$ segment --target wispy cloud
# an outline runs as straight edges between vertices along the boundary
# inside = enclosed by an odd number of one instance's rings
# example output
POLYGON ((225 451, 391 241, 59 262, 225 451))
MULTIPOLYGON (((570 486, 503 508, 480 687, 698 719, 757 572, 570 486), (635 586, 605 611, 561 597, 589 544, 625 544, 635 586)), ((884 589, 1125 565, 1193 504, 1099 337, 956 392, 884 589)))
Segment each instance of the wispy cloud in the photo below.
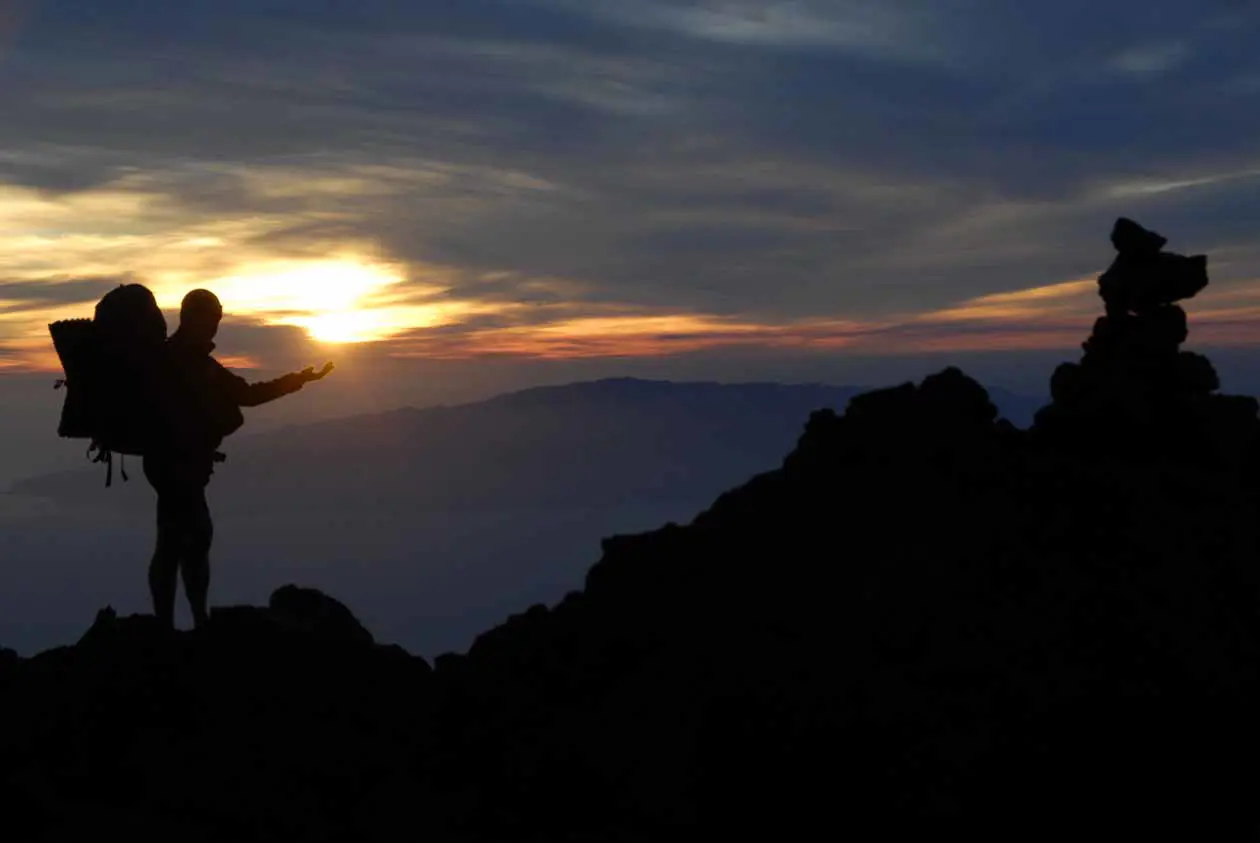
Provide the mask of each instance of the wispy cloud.
POLYGON ((1123 73, 1141 76, 1149 76, 1162 74, 1174 69, 1187 60, 1191 53, 1190 49, 1184 42, 1174 42, 1146 44, 1125 49, 1112 58, 1110 66, 1123 73))
MULTIPOLYGON (((1170 236, 1173 248, 1212 255, 1213 293, 1246 290, 1260 264, 1256 92, 1235 81, 1255 76, 1256 15, 1233 16, 1227 26, 1189 0, 1142 6, 1073 0, 1034 7, 976 0, 957 6, 919 0, 880 3, 549 0, 327 4, 196 0, 156 7, 101 0, 93 16, 44 3, 0 58, 11 84, 0 89, 0 277, 19 285, 0 295, 0 346, 21 361, 46 339, 46 320, 82 310, 92 279, 139 278, 170 307, 188 287, 220 284, 252 329, 372 338, 381 354, 637 355, 726 346, 874 349, 1075 347, 1099 304, 1087 281, 1112 259, 1107 234, 1114 216, 1130 215, 1170 236)), ((1247 302, 1204 298, 1204 335, 1241 343, 1244 334, 1205 327, 1254 318, 1247 302)), ((239 353, 260 361, 271 349, 264 343, 239 353)))
POLYGON ((874 4, 861 2, 804 0, 649 0, 628 5, 611 0, 595 0, 589 3, 566 3, 624 25, 667 29, 689 36, 725 44, 751 46, 826 48, 879 60, 936 64, 948 59, 944 44, 931 37, 934 20, 930 7, 918 4, 874 4))

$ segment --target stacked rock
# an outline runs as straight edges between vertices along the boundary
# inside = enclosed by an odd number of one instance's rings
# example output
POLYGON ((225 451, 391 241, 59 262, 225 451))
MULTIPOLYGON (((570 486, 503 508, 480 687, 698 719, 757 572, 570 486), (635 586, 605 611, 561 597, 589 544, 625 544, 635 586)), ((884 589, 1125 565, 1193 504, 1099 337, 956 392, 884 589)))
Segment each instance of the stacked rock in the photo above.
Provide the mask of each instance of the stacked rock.
POLYGON ((1253 399, 1212 395, 1220 386, 1216 371, 1207 357, 1179 348, 1188 336, 1187 314, 1175 302, 1193 297, 1208 285, 1206 255, 1186 256, 1163 251, 1167 239, 1127 218, 1119 218, 1110 237, 1118 255, 1098 282, 1106 313, 1096 321, 1079 363, 1063 363, 1051 378, 1052 403, 1039 412, 1033 430, 1054 437, 1071 439, 1073 445, 1101 447, 1110 452, 1135 451, 1145 453, 1174 444, 1168 439, 1202 434, 1204 425, 1247 428, 1255 422, 1257 406, 1253 399))
POLYGON ((1168 239, 1126 218, 1119 218, 1113 227, 1111 241, 1118 254, 1112 265, 1099 279, 1100 295, 1104 300, 1108 316, 1119 319, 1128 314, 1147 315, 1170 308, 1180 311, 1171 302, 1193 297, 1208 285, 1206 255, 1184 256, 1162 251, 1168 239))

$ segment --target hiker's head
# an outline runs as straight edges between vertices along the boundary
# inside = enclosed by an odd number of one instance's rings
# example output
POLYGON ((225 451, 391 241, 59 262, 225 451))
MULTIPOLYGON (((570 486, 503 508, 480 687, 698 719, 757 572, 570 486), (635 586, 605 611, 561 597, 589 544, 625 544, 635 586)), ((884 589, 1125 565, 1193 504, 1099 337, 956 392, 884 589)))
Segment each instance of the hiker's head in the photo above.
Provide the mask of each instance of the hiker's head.
POLYGON ((223 314, 222 306, 218 298, 212 292, 202 289, 190 291, 182 300, 180 314, 180 329, 200 340, 208 341, 214 338, 223 314))

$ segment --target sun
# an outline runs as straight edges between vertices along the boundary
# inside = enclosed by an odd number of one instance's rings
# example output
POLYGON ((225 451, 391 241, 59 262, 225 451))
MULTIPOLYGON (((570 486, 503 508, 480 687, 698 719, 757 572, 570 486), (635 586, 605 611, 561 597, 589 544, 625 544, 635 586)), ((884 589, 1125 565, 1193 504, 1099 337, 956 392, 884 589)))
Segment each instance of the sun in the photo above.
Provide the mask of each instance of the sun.
POLYGON ((336 312, 329 312, 309 317, 295 319, 294 323, 306 329, 311 338, 319 342, 337 344, 363 342, 382 338, 394 332, 397 326, 385 324, 380 314, 370 310, 345 310, 336 312))
POLYGON ((330 260, 282 261, 251 265, 246 271, 217 279, 209 284, 231 313, 257 317, 268 323, 303 327, 313 340, 328 343, 357 343, 378 340, 406 327, 389 318, 394 309, 385 305, 390 288, 402 281, 402 274, 390 267, 353 258, 339 258, 330 260))

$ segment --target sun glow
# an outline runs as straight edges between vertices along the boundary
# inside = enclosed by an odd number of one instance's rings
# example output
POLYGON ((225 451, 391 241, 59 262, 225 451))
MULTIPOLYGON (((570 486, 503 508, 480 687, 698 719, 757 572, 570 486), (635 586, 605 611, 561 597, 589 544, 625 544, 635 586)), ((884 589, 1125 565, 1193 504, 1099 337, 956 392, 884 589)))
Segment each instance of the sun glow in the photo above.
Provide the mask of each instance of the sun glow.
POLYGON ((380 319, 370 311, 343 311, 322 314, 303 319, 301 323, 313 340, 328 343, 353 343, 382 335, 380 319))
POLYGON ((258 316, 270 323, 301 326, 316 341, 331 343, 357 343, 381 339, 413 326, 399 308, 388 306, 390 289, 403 280, 401 274, 391 268, 350 258, 330 260, 277 262, 253 266, 246 272, 218 278, 206 285, 218 295, 229 312, 258 316))
POLYGON ((390 319, 387 311, 366 309, 325 312, 306 317, 297 317, 287 320, 288 324, 294 324, 304 328, 311 338, 319 342, 339 344, 361 342, 385 338, 409 326, 404 323, 399 324, 390 319))

